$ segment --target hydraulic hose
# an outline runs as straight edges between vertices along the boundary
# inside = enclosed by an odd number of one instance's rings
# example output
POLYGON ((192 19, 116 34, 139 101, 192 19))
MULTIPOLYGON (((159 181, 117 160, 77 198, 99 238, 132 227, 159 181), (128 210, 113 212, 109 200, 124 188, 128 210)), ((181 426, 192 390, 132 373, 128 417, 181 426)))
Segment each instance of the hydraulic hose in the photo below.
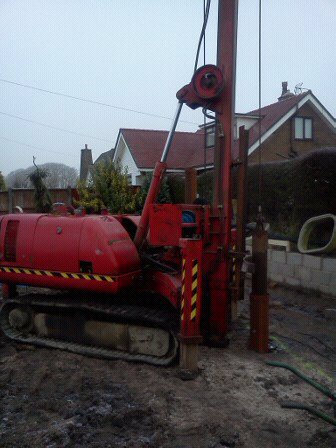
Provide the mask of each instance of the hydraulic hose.
MULTIPOLYGON (((334 407, 336 402, 336 394, 331 391, 327 388, 315 381, 305 375, 294 367, 286 363, 275 361, 266 361, 266 364, 272 366, 285 368, 291 371, 305 381, 314 387, 325 395, 330 398, 334 401, 334 407)), ((336 419, 318 410, 311 406, 302 403, 292 402, 283 402, 280 407, 285 408, 298 409, 305 410, 331 424, 336 426, 336 419)))
POLYGON ((316 416, 321 418, 327 422, 336 426, 336 419, 308 405, 295 402, 284 402, 280 404, 282 408, 287 408, 305 410, 316 416))
POLYGON ((325 395, 329 398, 336 401, 336 393, 333 392, 324 386, 320 384, 312 379, 308 377, 294 367, 286 363, 275 361, 266 361, 266 364, 272 366, 285 368, 291 371, 305 381, 314 387, 325 395))

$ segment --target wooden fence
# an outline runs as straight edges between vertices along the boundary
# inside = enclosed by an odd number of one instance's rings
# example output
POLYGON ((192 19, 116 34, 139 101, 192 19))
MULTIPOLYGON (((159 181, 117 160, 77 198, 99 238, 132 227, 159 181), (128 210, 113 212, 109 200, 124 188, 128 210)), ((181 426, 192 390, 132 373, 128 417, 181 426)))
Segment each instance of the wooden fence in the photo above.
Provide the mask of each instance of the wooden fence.
MULTIPOLYGON (((31 213, 35 212, 34 197, 34 189, 10 188, 6 191, 0 192, 0 214, 12 213, 15 212, 15 207, 18 206, 22 208, 24 213, 31 213)), ((56 189, 49 189, 50 195, 51 195, 52 203, 61 202, 68 204, 73 204, 73 200, 78 198, 78 193, 76 189, 68 187, 70 188, 56 189)))

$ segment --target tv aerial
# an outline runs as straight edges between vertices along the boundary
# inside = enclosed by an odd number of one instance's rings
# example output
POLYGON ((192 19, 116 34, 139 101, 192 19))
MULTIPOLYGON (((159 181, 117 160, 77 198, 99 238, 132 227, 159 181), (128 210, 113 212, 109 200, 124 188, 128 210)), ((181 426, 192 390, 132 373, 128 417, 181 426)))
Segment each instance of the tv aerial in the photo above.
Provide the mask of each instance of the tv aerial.
POLYGON ((301 94, 303 90, 306 91, 310 90, 309 89, 302 87, 303 83, 303 82, 296 84, 294 90, 295 95, 301 94))

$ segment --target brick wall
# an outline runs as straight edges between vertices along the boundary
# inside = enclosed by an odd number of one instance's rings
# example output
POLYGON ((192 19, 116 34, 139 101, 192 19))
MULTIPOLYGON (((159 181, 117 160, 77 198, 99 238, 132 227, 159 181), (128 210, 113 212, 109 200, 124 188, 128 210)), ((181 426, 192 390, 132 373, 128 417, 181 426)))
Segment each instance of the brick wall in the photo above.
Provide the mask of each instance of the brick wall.
MULTIPOLYGON (((299 155, 303 155, 307 153, 325 146, 336 146, 336 135, 335 130, 331 128, 329 124, 308 102, 297 111, 296 116, 309 117, 313 118, 313 140, 294 140, 294 126, 293 121, 295 117, 288 120, 262 144, 262 162, 266 162, 278 160, 283 160, 281 155, 287 158, 291 149, 299 155)), ((256 149, 249 157, 249 163, 259 163, 259 149, 256 149)))
POLYGON ((336 298, 336 258, 315 256, 293 252, 287 252, 279 250, 269 249, 268 254, 268 275, 269 279, 289 286, 310 290, 322 293, 332 297, 336 298))
MULTIPOLYGON (((262 144, 261 151, 261 163, 267 162, 285 160, 277 154, 283 155, 284 157, 288 158, 288 153, 290 149, 291 139, 291 132, 290 121, 288 120, 278 129, 262 144)), ((250 163, 259 163, 259 156, 260 149, 258 148, 249 156, 248 161, 250 163)))

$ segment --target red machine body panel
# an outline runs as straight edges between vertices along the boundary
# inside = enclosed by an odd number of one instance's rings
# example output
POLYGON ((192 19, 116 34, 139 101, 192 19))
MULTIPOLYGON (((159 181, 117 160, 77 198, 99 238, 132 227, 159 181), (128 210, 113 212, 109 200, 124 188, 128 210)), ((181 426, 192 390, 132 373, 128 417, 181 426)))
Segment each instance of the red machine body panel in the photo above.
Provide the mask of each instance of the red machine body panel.
MULTIPOLYGON (((79 272, 78 258, 79 254, 79 245, 81 234, 81 229, 85 219, 74 219, 64 216, 41 216, 36 220, 35 233, 34 231, 32 250, 29 255, 33 260, 32 266, 37 269, 46 270, 55 270, 69 272, 79 272)), ((20 251, 21 243, 21 237, 18 240, 18 251, 20 251)), ((25 220, 20 220, 20 227, 25 224, 25 220)), ((27 235, 22 235, 24 239, 27 235)))
POLYGON ((130 286, 140 272, 140 260, 138 252, 129 235, 118 220, 111 216, 67 216, 33 214, 29 215, 7 215, 1 221, 0 244, 0 281, 16 284, 25 284, 55 288, 70 289, 82 289, 116 293, 122 288, 130 286))
POLYGON ((34 236, 37 221, 41 217, 46 215, 40 215, 30 214, 24 215, 24 220, 18 228, 18 232, 16 240, 16 248, 15 261, 12 261, 6 257, 6 231, 9 221, 21 221, 21 215, 13 214, 15 215, 5 215, 1 221, 0 242, 0 264, 17 265, 22 265, 28 267, 28 268, 33 267, 32 252, 34 236))
POLYGON ((128 233, 118 220, 111 216, 87 216, 82 225, 78 259, 83 261, 87 260, 92 261, 94 268, 93 272, 112 275, 123 275, 134 271, 140 269, 140 260, 138 252, 133 243, 128 233))
POLYGON ((187 204, 153 204, 149 212, 150 231, 149 236, 150 245, 155 246, 179 246, 179 242, 181 238, 204 234, 204 214, 205 207, 199 205, 187 204))

